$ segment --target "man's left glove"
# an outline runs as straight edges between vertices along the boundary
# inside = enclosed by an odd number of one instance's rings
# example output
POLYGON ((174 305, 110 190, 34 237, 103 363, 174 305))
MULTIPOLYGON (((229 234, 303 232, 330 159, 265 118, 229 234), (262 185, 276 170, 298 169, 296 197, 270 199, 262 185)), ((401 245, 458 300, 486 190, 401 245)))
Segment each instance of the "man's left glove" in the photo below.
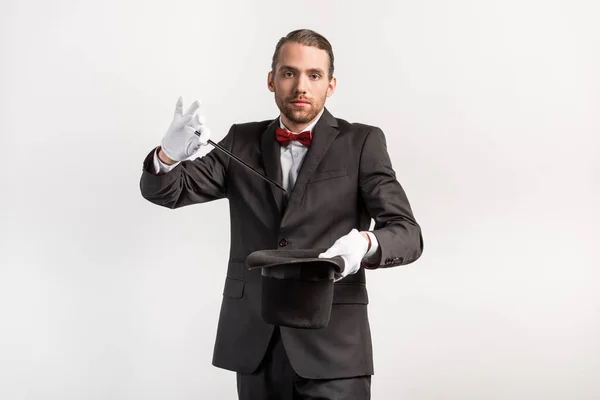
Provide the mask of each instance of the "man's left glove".
POLYGON ((357 229, 352 229, 348 234, 340 238, 328 249, 323 253, 319 254, 319 258, 332 258, 336 256, 340 256, 343 258, 345 266, 344 270, 340 273, 335 274, 334 280, 337 281, 349 275, 357 272, 360 268, 362 260, 368 250, 369 242, 357 229))

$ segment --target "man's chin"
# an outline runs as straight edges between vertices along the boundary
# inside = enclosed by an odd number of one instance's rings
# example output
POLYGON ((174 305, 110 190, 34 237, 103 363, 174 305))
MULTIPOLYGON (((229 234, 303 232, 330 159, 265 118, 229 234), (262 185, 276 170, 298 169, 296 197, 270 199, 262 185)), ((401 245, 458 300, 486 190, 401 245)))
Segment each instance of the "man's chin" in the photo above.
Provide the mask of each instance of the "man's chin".
POLYGON ((306 123, 310 121, 310 119, 305 115, 300 115, 297 113, 286 113, 285 115, 288 120, 295 123, 306 123))
POLYGON ((288 109, 285 115, 289 120, 295 123, 308 123, 312 121, 318 114, 318 112, 315 113, 313 110, 300 111, 296 110, 290 110, 288 109))

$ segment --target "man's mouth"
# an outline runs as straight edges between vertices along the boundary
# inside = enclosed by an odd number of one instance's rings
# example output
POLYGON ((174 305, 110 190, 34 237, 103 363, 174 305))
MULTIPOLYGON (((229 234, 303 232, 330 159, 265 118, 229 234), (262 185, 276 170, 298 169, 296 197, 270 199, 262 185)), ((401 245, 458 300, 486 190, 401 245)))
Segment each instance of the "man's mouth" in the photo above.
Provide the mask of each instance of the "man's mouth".
POLYGON ((309 105, 310 103, 310 102, 303 100, 295 100, 291 101, 292 104, 297 105, 309 105))

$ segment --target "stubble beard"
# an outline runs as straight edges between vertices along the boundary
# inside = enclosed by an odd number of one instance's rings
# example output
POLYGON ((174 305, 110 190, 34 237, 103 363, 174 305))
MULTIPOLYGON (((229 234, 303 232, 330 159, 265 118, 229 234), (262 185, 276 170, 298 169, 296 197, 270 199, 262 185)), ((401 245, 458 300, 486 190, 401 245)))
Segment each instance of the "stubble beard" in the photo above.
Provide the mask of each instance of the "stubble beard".
POLYGON ((282 114, 290 121, 297 124, 307 124, 314 120, 324 107, 325 99, 316 99, 318 102, 311 101, 309 107, 299 107, 295 106, 285 99, 280 98, 275 91, 276 103, 282 114))

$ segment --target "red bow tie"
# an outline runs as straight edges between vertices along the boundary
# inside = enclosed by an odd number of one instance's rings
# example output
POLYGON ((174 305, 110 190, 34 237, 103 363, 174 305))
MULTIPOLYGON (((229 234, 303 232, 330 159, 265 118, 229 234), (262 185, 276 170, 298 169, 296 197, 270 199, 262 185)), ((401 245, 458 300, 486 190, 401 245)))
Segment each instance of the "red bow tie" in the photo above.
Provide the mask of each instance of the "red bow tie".
POLYGON ((309 131, 305 131, 298 134, 297 135, 290 132, 279 127, 276 127, 276 138, 281 146, 287 146, 291 141, 295 140, 303 145, 308 148, 310 146, 312 139, 312 133, 309 131))

